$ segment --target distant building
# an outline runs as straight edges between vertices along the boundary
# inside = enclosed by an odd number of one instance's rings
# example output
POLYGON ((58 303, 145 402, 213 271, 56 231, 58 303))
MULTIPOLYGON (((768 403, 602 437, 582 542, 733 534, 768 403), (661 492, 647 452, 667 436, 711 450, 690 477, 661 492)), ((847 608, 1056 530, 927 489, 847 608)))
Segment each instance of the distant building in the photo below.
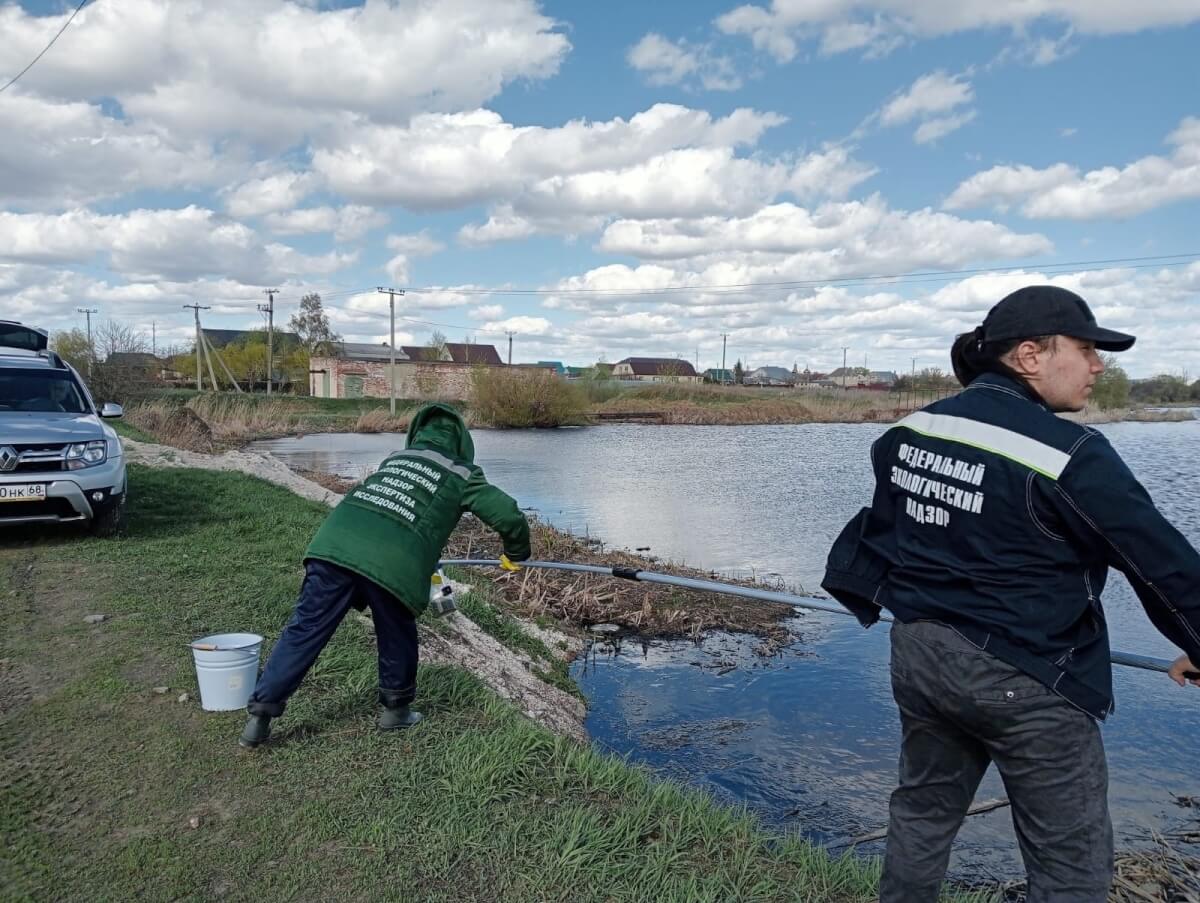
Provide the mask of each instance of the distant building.
POLYGON ((735 375, 733 369, 709 368, 704 371, 703 378, 704 382, 725 385, 731 385, 735 383, 735 375))
POLYGON ((743 378, 743 384, 748 385, 770 387, 785 387, 793 385, 794 379, 792 372, 785 367, 771 366, 763 366, 747 372, 743 378))
POLYGON ((696 373, 691 363, 683 359, 630 357, 624 359, 614 364, 612 376, 617 379, 651 382, 701 382, 702 377, 696 373))
MULTIPOLYGON (((227 346, 244 340, 249 337, 266 342, 267 334, 265 329, 251 330, 236 330, 203 328, 202 333, 209 344, 216 349, 221 349, 227 346)), ((300 344, 300 336, 296 333, 273 329, 273 341, 276 346, 283 344, 300 344)))
POLYGON ((416 361, 446 361, 463 364, 471 364, 480 363, 488 365, 502 365, 503 362, 496 348, 491 344, 445 343, 443 347, 425 346, 400 346, 410 359, 416 361))
MULTIPOLYGON (((387 361, 391 360, 391 350, 389 344, 352 343, 339 341, 331 345, 330 349, 332 356, 343 359, 387 361)), ((402 347, 397 347, 394 358, 397 362, 411 359, 402 347)))
POLYGON ((567 369, 561 361, 538 361, 536 366, 546 369, 552 370, 557 374, 564 377, 567 373, 567 369))

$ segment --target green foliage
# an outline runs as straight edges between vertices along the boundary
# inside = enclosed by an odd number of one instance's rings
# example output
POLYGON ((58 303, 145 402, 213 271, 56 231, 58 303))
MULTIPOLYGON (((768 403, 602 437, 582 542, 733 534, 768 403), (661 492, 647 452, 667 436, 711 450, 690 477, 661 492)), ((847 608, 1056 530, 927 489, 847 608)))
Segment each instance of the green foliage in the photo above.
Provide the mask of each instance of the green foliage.
POLYGON ((585 423, 588 403, 585 394, 576 386, 545 370, 479 366, 472 369, 470 406, 476 417, 483 423, 500 428, 547 428, 585 423))
POLYGON ((1130 400, 1141 403, 1174 403, 1190 401, 1192 397, 1192 389, 1183 377, 1170 374, 1161 374, 1148 379, 1135 381, 1130 386, 1130 400))
POLYGON ((1096 381, 1091 397, 1091 402, 1103 410, 1123 408, 1128 405, 1130 397, 1130 380, 1114 354, 1102 354, 1101 358, 1105 366, 1105 370, 1096 381))
POLYGON ((301 298, 298 312, 289 319, 289 328, 299 335, 301 344, 310 355, 319 355, 327 352, 332 344, 340 340, 340 336, 331 328, 328 317, 323 308, 321 296, 317 293, 309 293, 301 298))
POLYGON ((77 327, 69 330, 54 333, 50 344, 52 349, 80 372, 86 372, 89 353, 89 345, 87 335, 85 331, 77 327))

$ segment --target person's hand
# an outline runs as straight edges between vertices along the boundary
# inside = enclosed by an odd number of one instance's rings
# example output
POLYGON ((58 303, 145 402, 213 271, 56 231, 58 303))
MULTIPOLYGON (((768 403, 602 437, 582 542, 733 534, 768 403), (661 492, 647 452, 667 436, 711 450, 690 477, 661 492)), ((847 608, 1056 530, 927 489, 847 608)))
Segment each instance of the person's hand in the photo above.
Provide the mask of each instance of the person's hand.
POLYGON ((1182 655, 1173 662, 1168 672, 1168 676, 1180 686, 1185 686, 1189 683, 1200 688, 1200 677, 1190 675, 1200 674, 1200 668, 1193 664, 1187 655, 1182 655))
POLYGON ((521 569, 520 565, 511 561, 506 554, 502 554, 499 560, 500 566, 504 571, 515 572, 521 569))

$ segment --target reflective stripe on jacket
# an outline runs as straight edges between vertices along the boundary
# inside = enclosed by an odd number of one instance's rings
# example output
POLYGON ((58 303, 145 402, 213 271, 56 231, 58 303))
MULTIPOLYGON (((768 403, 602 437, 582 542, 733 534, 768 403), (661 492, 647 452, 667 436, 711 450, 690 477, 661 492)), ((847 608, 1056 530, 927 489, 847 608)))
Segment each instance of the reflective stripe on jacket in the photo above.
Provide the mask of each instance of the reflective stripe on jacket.
POLYGON ((901 621, 928 619, 945 623, 982 648, 1035 677, 1096 718, 1104 718, 1113 708, 1108 632, 1100 599, 1110 565, 1125 574, 1156 628, 1197 662, 1200 651, 1200 555, 1157 509, 1146 492, 1101 432, 1055 416, 1018 382, 998 374, 985 374, 960 393, 912 414, 887 431, 871 448, 876 484, 873 502, 848 524, 831 549, 823 587, 869 626, 886 607, 901 621))

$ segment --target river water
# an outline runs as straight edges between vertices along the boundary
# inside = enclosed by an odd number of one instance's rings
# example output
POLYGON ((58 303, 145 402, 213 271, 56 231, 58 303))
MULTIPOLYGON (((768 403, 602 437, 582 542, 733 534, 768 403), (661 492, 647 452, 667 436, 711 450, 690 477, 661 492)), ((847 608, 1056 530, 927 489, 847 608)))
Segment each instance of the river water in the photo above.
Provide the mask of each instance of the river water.
MULTIPOLYGON (((805 612, 790 622, 795 642, 773 658, 758 657, 753 639, 717 634, 699 643, 620 640, 595 646, 575 664, 574 675, 590 701, 588 728, 596 743, 673 778, 703 787, 725 802, 745 804, 768 825, 800 830, 818 842, 835 844, 887 824, 887 797, 894 785, 899 729, 888 680, 886 626, 863 631, 852 618, 805 612)), ((867 423, 713 427, 621 425, 552 431, 474 431, 477 459, 490 480, 557 527, 601 538, 611 547, 648 548, 653 556, 727 574, 780 579, 797 588, 817 590, 829 545, 848 518, 870 499, 869 445, 886 427, 867 423)), ((1200 794, 1194 739, 1200 735, 1200 692, 1179 689, 1162 675, 1117 668, 1115 678, 1119 711, 1103 726, 1111 774, 1110 800, 1119 844, 1145 844, 1152 829, 1163 831, 1185 817, 1174 796, 1200 794)), ((1101 427, 1170 519, 1194 544, 1200 545, 1200 500, 1196 454, 1200 423, 1117 423, 1101 427)), ((322 434, 257 443, 292 466, 359 478, 404 441, 402 436, 322 434)), ((1008 877, 1020 871, 1009 813, 1002 810, 968 819, 956 846, 951 872, 973 878, 1008 877)), ((1163 657, 1178 654, 1150 625, 1127 583, 1114 571, 1103 599, 1116 649, 1163 657)), ((977 795, 977 801, 1005 795, 993 769, 977 795)))

